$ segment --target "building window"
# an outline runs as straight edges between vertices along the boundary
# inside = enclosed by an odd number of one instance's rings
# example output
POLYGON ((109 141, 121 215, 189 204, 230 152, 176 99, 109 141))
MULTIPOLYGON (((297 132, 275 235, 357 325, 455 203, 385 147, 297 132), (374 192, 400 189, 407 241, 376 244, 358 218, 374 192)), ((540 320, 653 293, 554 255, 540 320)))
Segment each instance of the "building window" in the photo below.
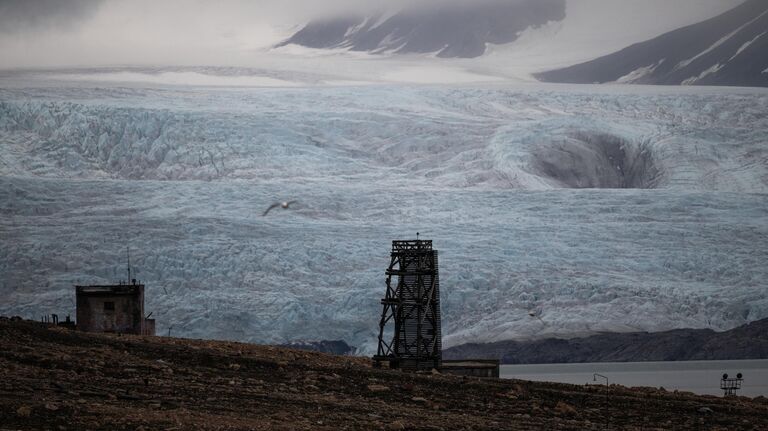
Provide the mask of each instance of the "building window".
POLYGON ((115 306, 114 302, 104 302, 104 311, 113 311, 115 310, 115 306))

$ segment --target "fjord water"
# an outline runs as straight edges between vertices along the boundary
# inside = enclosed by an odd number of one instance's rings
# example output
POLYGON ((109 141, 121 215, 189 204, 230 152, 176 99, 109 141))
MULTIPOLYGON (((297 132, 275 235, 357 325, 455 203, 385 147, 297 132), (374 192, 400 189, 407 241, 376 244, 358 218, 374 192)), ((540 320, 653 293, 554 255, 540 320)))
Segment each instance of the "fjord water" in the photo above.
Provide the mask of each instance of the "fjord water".
POLYGON ((501 365, 501 378, 576 384, 605 384, 605 379, 600 377, 595 378, 595 373, 605 376, 610 384, 617 384, 629 387, 663 387, 669 391, 675 390, 692 392, 698 394, 723 395, 719 381, 726 372, 731 378, 742 372, 744 379, 742 389, 736 394, 749 397, 768 396, 768 360, 692 361, 640 362, 614 363, 535 364, 515 365, 501 365))

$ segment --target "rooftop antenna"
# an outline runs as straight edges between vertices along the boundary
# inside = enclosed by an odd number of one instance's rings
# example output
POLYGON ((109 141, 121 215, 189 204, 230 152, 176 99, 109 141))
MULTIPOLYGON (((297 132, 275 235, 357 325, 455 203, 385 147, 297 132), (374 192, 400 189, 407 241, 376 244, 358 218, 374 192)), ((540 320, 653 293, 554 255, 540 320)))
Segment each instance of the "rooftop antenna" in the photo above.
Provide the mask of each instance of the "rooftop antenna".
POLYGON ((417 241, 419 240, 419 232, 416 233, 417 241))
POLYGON ((127 266, 128 276, 127 281, 130 285, 131 281, 131 273, 130 258, 130 254, 129 247, 126 247, 127 251, 127 266))
POLYGON ((593 375, 593 382, 597 382, 598 377, 604 379, 605 381, 605 385, 607 386, 609 385, 609 381, 607 377, 601 374, 595 373, 593 375))

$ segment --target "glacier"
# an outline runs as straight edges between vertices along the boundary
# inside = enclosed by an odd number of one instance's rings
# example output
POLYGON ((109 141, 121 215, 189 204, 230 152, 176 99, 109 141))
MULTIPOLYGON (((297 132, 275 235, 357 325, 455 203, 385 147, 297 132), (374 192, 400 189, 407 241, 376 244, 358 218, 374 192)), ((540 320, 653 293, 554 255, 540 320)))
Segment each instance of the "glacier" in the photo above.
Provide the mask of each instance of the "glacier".
POLYGON ((374 349, 391 239, 413 238, 417 230, 440 250, 445 345, 519 338, 586 335, 600 331, 661 330, 684 327, 726 329, 768 316, 768 309, 768 91, 752 89, 497 84, 328 86, 313 82, 281 87, 229 87, 87 79, 85 71, 69 81, 57 73, 6 72, 0 79, 0 314, 37 318, 44 313, 74 314, 74 284, 110 282, 125 278, 125 248, 129 246, 137 277, 147 284, 147 308, 158 321, 158 332, 188 337, 229 339, 277 344, 306 339, 344 339, 365 355, 374 349), (260 215, 272 202, 297 198, 297 208, 260 215))

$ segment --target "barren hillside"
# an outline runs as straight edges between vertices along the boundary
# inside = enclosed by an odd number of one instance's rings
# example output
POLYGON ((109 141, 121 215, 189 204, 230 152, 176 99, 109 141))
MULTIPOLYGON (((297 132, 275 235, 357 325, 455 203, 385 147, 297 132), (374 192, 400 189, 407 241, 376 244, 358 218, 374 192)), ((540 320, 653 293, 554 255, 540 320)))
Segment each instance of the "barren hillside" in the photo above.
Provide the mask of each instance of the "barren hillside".
POLYGON ((168 338, 87 334, 25 322, 0 321, 0 429, 109 430, 139 430, 358 429, 582 429, 700 429, 768 429, 768 402, 762 398, 752 400, 741 397, 726 399, 653 389, 589 387, 506 380, 493 381, 431 374, 416 375, 371 368, 367 359, 327 355, 259 345, 168 338))

